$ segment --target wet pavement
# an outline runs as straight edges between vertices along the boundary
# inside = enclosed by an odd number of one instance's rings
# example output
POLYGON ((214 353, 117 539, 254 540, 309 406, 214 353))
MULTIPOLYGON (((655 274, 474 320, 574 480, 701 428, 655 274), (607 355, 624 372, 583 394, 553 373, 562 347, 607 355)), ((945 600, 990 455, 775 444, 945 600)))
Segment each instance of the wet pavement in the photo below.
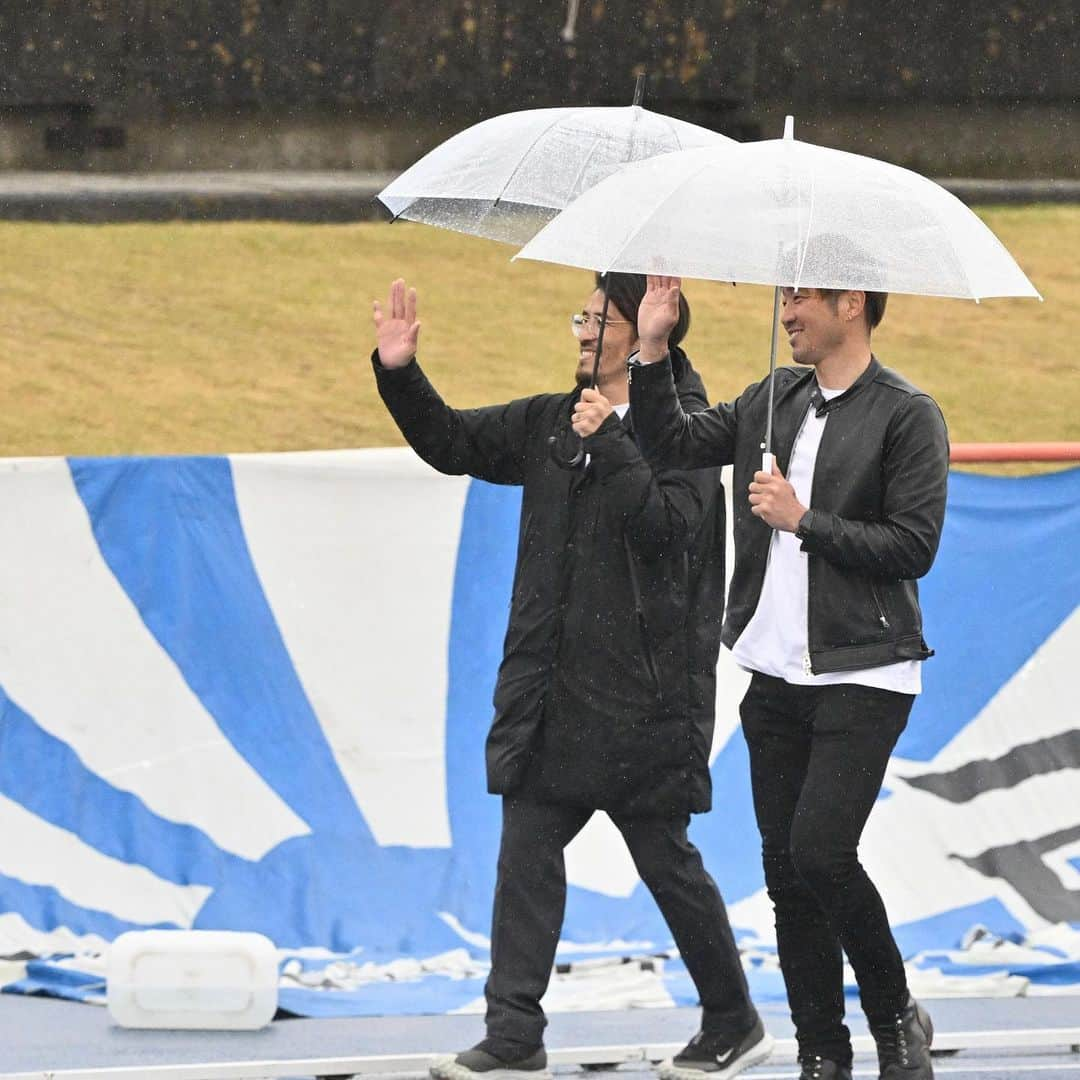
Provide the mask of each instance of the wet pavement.
MULTIPOLYGON (((482 1037, 482 1017, 467 1015, 281 1020, 258 1032, 127 1031, 113 1026, 104 1007, 0 994, 0 1080, 92 1080, 229 1080, 233 1078, 339 1076, 360 1072, 389 1076, 421 1076, 430 1057, 464 1048, 482 1037)), ((1000 999, 943 999, 929 1002, 941 1048, 964 1047, 935 1060, 938 1080, 1075 1080, 1080 1077, 1080 996, 1000 999)), ((697 1009, 662 1009, 552 1014, 546 1040, 557 1079, 571 1076, 638 1078, 652 1076, 649 1060, 671 1054, 695 1031, 697 1009)), ((783 1006, 773 1005, 761 1009, 766 1025, 779 1042, 771 1060, 742 1074, 752 1080, 794 1080, 798 1073, 790 1024, 783 1006)), ((856 1039, 855 1077, 877 1077, 877 1068, 859 1015, 849 1020, 856 1039)))

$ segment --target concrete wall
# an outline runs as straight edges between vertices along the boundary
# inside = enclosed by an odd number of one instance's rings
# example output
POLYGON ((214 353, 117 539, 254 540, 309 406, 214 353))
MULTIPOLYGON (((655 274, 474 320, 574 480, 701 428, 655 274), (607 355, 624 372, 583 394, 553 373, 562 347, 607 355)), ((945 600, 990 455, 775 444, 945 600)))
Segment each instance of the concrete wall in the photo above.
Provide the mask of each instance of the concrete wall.
POLYGON ((572 102, 606 104, 628 102, 636 72, 647 72, 652 106, 743 138, 773 134, 784 112, 795 111, 804 135, 843 140, 934 172, 980 175, 1078 175, 1065 146, 1075 145, 1080 83, 1080 17, 1072 0, 964 0, 913 3, 903 0, 583 0, 571 25, 567 0, 130 0, 8 0, 0 14, 0 167, 123 170, 194 168, 398 168, 454 129, 500 111, 572 102))

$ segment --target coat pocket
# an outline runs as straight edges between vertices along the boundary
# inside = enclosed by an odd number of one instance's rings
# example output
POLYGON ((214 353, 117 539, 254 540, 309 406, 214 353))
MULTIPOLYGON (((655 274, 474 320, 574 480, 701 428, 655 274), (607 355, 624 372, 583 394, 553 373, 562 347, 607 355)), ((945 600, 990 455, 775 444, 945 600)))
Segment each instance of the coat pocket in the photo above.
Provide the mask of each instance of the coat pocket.
POLYGON ((530 764, 541 739, 546 697, 541 693, 519 710, 503 712, 497 715, 488 733, 485 749, 488 789, 493 794, 509 793, 519 786, 530 764))
POLYGON ((675 764, 687 762, 689 756, 686 741, 686 725, 678 722, 664 709, 653 712, 644 712, 626 717, 617 725, 612 739, 614 755, 618 762, 620 772, 630 783, 637 783, 650 774, 675 764))

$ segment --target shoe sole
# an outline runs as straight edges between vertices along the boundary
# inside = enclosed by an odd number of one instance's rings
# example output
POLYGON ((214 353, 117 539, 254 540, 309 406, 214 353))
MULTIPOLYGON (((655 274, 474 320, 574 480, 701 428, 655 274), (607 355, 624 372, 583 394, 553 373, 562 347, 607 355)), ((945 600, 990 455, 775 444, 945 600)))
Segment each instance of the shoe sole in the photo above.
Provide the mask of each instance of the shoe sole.
POLYGON ((475 1080, 480 1077, 486 1080, 553 1080, 553 1074, 546 1068, 527 1070, 500 1068, 483 1071, 475 1071, 457 1063, 453 1056, 434 1061, 429 1067, 429 1075, 436 1080, 475 1080))
MULTIPOLYGON (((665 1062, 658 1067, 659 1080, 720 1080, 728 1080, 746 1069, 763 1062, 771 1055, 774 1047, 774 1038, 766 1033, 762 1039, 747 1050, 734 1062, 725 1068, 708 1069, 674 1065, 672 1061, 665 1062)), ((452 1080, 463 1080, 463 1078, 452 1078, 452 1080)))

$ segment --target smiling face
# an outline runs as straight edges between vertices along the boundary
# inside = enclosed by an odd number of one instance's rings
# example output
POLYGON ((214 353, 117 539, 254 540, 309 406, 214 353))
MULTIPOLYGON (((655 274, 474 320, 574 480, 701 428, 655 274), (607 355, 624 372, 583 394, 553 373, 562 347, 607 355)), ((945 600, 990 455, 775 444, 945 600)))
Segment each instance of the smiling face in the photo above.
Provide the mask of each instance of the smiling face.
POLYGON ((826 295, 815 289, 801 289, 797 292, 790 288, 783 288, 781 292, 782 307, 781 322, 788 335, 793 360, 797 363, 817 366, 824 359, 843 350, 850 340, 854 331, 861 331, 862 319, 856 326, 853 322, 852 305, 858 305, 861 314, 861 293, 846 292, 826 295))
MULTIPOLYGON (((638 347, 636 323, 628 319, 613 303, 609 303, 598 382, 598 388, 612 401, 612 395, 606 391, 624 387, 626 379, 625 361, 638 347)), ((579 385, 588 386, 591 381, 599 332, 600 316, 603 309, 603 291, 595 289, 582 308, 581 313, 589 318, 577 332, 579 348, 576 378, 579 385)))

